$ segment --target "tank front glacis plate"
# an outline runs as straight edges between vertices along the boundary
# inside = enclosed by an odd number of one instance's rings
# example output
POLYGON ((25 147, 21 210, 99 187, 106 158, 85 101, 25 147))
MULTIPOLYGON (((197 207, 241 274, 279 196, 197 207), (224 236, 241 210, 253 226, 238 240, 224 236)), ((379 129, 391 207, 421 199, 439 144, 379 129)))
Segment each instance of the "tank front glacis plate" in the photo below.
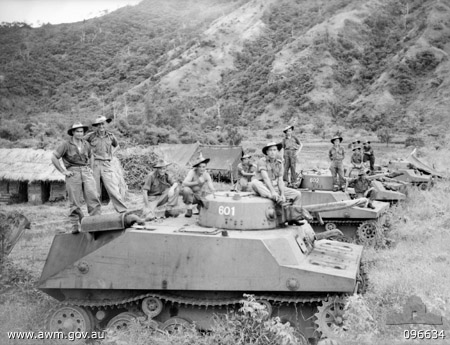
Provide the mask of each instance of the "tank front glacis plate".
POLYGON ((397 176, 396 175, 393 179, 406 182, 417 183, 427 183, 431 181, 431 175, 423 175, 417 174, 414 170, 410 169, 406 170, 399 170, 404 174, 397 176))
MULTIPOLYGON (((63 294, 65 290, 85 290, 87 295, 89 289, 144 290, 189 290, 206 291, 335 292, 350 293, 354 291, 362 250, 362 246, 325 240, 316 241, 314 249, 305 242, 305 226, 311 231, 310 225, 273 230, 249 231, 212 231, 206 234, 200 233, 206 229, 192 223, 181 226, 169 226, 149 224, 150 230, 128 229, 101 247, 83 257, 78 257, 71 263, 66 262, 65 267, 40 281, 39 288, 53 295, 50 290, 57 290, 63 294)), ((57 240, 69 235, 55 237, 49 256, 55 260, 59 260, 51 253, 56 247, 61 255, 71 256, 72 251, 79 253, 78 248, 70 248, 70 242, 57 240), (60 251, 62 241, 68 247, 64 252, 60 251)), ((88 236, 84 236, 79 238, 88 241, 88 236)))
MULTIPOLYGON (((325 219, 333 218, 334 219, 377 219, 388 210, 390 204, 385 202, 373 201, 372 203, 375 208, 373 209, 361 207, 353 207, 339 210, 320 212, 321 217, 325 219)), ((304 206, 328 203, 339 201, 351 200, 349 194, 343 192, 321 191, 301 191, 302 195, 302 205, 304 206)))
POLYGON ((371 185, 374 189, 371 194, 371 198, 381 201, 399 201, 404 200, 406 199, 406 195, 402 193, 395 191, 387 190, 380 181, 373 181, 372 180, 371 185))

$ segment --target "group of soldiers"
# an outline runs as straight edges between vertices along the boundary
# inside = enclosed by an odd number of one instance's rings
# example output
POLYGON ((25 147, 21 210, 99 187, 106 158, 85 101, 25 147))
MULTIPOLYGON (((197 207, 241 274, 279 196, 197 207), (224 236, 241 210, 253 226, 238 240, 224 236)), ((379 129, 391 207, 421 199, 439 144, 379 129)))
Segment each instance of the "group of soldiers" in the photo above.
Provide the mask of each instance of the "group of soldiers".
MULTIPOLYGON (((94 131, 87 133, 89 127, 77 122, 67 132, 71 138, 61 143, 52 154, 52 162, 56 169, 65 176, 66 186, 69 202, 69 218, 72 228, 72 233, 78 233, 84 215, 82 209, 82 199, 84 199, 90 216, 101 214, 101 204, 100 199, 102 187, 102 181, 114 208, 119 213, 125 213, 128 209, 120 192, 111 162, 115 152, 119 147, 118 142, 114 135, 106 129, 107 125, 112 120, 100 115, 92 124, 94 131), (61 158, 63 165, 59 164, 61 158)), ((206 166, 210 159, 200 156, 198 160, 192 164, 192 168, 188 173, 181 186, 168 175, 167 170, 168 163, 161 159, 153 166, 154 170, 147 176, 143 188, 144 205, 143 216, 147 219, 155 218, 155 210, 158 206, 166 205, 165 216, 175 215, 171 210, 177 206, 180 194, 187 208, 186 217, 191 217, 193 213, 193 204, 201 204, 203 193, 203 186, 207 184, 211 192, 215 191, 211 177, 206 170, 206 166)))
MULTIPOLYGON (((334 191, 340 190, 345 191, 346 180, 344 174, 344 168, 343 161, 345 157, 345 150, 341 145, 343 138, 339 135, 332 137, 331 142, 334 145, 329 149, 330 168, 333 178, 334 191)), ((373 173, 374 169, 375 159, 374 152, 370 144, 370 141, 364 140, 361 148, 361 141, 358 140, 353 142, 351 146, 353 153, 351 157, 352 170, 357 170, 359 176, 367 174, 364 166, 365 161, 370 163, 370 172, 373 173)))
MULTIPOLYGON (((69 217, 72 227, 72 233, 78 233, 84 215, 81 209, 82 195, 86 203, 89 215, 101 215, 101 180, 108 193, 113 206, 118 213, 125 213, 128 209, 119 190, 111 163, 114 153, 119 147, 117 139, 106 127, 112 120, 100 115, 92 124, 94 131, 87 133, 89 127, 77 122, 67 132, 71 138, 61 143, 53 153, 52 162, 58 171, 65 175, 70 208, 69 217), (59 163, 60 158, 63 162, 63 166, 59 163)), ((280 143, 270 142, 262 148, 263 157, 255 163, 250 162, 251 156, 247 154, 243 155, 237 168, 239 177, 235 188, 240 191, 251 191, 262 197, 269 198, 278 204, 288 201, 300 206, 301 202, 301 192, 291 187, 296 180, 296 169, 297 157, 303 146, 300 140, 293 135, 294 126, 288 126, 283 130, 284 138, 280 143)), ((147 220, 155 219, 155 209, 165 205, 165 217, 178 216, 178 202, 181 195, 186 207, 185 217, 192 217, 195 204, 198 209, 202 207, 205 194, 204 185, 212 193, 216 192, 211 177, 207 170, 207 164, 211 160, 200 155, 181 183, 172 178, 166 168, 171 164, 161 159, 153 166, 153 170, 146 178, 142 189, 144 205, 142 216, 147 220)), ((330 167, 333 177, 335 189, 345 189, 343 162, 346 153, 341 145, 342 137, 336 136, 331 139, 333 146, 329 151, 330 167)), ((353 154, 351 160, 355 168, 361 169, 364 162, 368 160, 373 171, 374 157, 370 142, 364 142, 362 152, 359 140, 352 143, 353 154)), ((361 172, 360 185, 364 175, 361 172)))
MULTIPOLYGON (((281 142, 277 144, 279 148, 279 151, 283 150, 283 165, 284 171, 282 175, 284 183, 290 186, 294 184, 296 180, 296 170, 297 158, 303 146, 303 145, 299 139, 293 135, 294 126, 290 125, 283 130, 284 136, 281 142)), ((236 189, 240 191, 248 191, 252 190, 250 183, 252 179, 256 174, 257 168, 257 164, 251 162, 250 160, 251 156, 246 154, 242 156, 241 160, 242 162, 237 166, 238 178, 236 189)), ((263 153, 266 155, 265 151, 263 147, 263 153)), ((280 156, 277 152, 277 157, 281 157, 280 156)))

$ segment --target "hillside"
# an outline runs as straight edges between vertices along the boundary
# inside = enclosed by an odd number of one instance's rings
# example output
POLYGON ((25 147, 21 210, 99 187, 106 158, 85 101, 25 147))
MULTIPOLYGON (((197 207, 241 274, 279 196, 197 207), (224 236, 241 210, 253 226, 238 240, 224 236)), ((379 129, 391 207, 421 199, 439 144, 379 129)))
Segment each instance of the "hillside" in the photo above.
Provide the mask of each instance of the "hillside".
POLYGON ((100 113, 116 118, 116 127, 122 137, 133 143, 184 142, 200 141, 214 143, 239 142, 239 130, 279 130, 287 123, 293 123, 305 133, 327 138, 337 131, 361 130, 365 133, 393 133, 425 138, 430 134, 444 144, 449 120, 446 110, 450 104, 449 70, 450 1, 444 0, 363 0, 317 0, 242 1, 144 0, 138 5, 121 9, 105 16, 74 24, 48 25, 35 29, 25 26, 3 25, 0 30, 0 43, 6 47, 0 54, 0 108, 2 123, 1 138, 15 140, 40 136, 40 142, 27 140, 22 145, 51 145, 51 140, 74 119, 88 120, 100 113), (34 123, 46 123, 45 131, 34 123), (11 125, 13 120, 21 122, 19 127, 11 125), (217 135, 217 125, 225 129, 217 135))

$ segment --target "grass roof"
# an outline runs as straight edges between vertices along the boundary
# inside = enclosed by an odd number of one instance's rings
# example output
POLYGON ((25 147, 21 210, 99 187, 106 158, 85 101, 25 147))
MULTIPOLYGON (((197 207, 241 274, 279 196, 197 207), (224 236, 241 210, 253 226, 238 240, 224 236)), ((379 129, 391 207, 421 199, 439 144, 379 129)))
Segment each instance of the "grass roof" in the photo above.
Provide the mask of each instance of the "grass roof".
POLYGON ((30 182, 41 181, 65 181, 64 175, 57 171, 51 161, 52 151, 18 148, 13 149, 0 149, 0 180, 26 181, 30 182))

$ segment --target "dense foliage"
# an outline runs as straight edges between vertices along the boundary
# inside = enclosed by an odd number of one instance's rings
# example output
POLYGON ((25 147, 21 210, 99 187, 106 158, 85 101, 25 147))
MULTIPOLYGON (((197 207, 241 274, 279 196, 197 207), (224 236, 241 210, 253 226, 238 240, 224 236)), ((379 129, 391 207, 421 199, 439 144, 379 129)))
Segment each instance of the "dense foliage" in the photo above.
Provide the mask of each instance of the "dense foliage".
MULTIPOLYGON (((35 29, 24 23, 2 23, 0 31, 0 108, 2 129, 0 138, 12 141, 38 135, 28 129, 40 121, 45 122, 47 133, 43 136, 54 136, 74 121, 81 120, 88 123, 99 113, 109 116, 125 115, 120 128, 127 134, 130 125, 140 126, 143 122, 141 109, 135 104, 142 103, 146 88, 134 92, 132 88, 150 78, 154 77, 160 67, 184 49, 214 19, 228 9, 228 1, 219 0, 211 1, 169 1, 145 0, 136 6, 123 8, 105 16, 71 24, 52 25, 47 24, 35 29), (20 122, 19 126, 13 125, 12 119, 20 122)), ((169 128, 174 126, 174 122, 166 124, 169 128)), ((139 132, 133 134, 147 134, 139 132)), ((160 140, 151 140, 156 143, 160 140)))
POLYGON ((280 127, 286 123, 302 123, 314 135, 324 137, 344 128, 358 128, 375 133, 385 132, 386 123, 407 134, 442 131, 446 100, 442 92, 433 104, 426 95, 434 95, 437 88, 445 84, 444 77, 436 72, 444 59, 445 40, 450 34, 450 28, 436 16, 450 10, 446 3, 432 7, 433 0, 389 0, 375 1, 335 0, 331 1, 281 0, 268 5, 262 2, 243 0, 143 0, 140 4, 123 8, 104 16, 71 24, 49 25, 33 28, 25 23, 1 23, 0 31, 0 146, 17 146, 51 148, 75 119, 89 123, 98 113, 112 117, 120 138, 130 144, 153 145, 160 143, 176 143, 237 144, 242 140, 242 127, 266 130, 280 127), (243 41, 242 46, 231 46, 232 64, 224 68, 217 56, 226 52, 220 49, 221 39, 234 39, 227 30, 246 5, 256 12, 264 8, 259 20, 263 28, 259 34, 243 41), (216 68, 221 71, 218 83, 184 84, 182 80, 203 70, 207 73, 216 68), (168 88, 161 87, 164 77, 175 71, 182 71, 180 79, 168 88), (281 55, 285 58, 284 71, 275 71, 281 55), (345 24, 334 32, 332 23, 340 20, 345 24), (216 19, 227 24, 219 28, 216 19), (197 53, 195 62, 189 59, 197 53), (355 18, 354 11, 361 11, 355 18))

